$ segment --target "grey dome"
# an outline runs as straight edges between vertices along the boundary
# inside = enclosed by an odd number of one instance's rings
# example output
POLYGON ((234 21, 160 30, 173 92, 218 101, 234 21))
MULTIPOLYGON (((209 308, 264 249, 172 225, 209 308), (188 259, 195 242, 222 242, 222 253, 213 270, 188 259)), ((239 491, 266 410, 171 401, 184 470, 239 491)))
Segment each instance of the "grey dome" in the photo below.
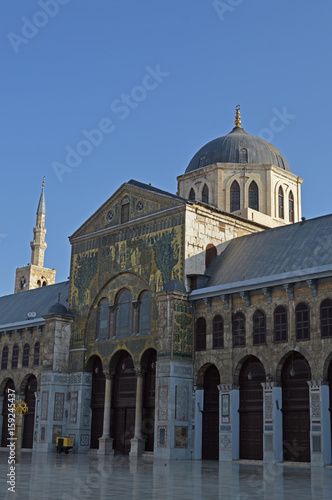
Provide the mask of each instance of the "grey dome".
POLYGON ((190 162, 185 172, 186 173, 196 170, 215 163, 240 163, 240 150, 244 148, 247 150, 248 158, 244 163, 253 164, 272 164, 285 169, 287 172, 292 172, 284 156, 272 145, 263 139, 255 136, 250 135, 243 130, 244 129, 236 125, 230 133, 226 135, 213 140, 201 148, 194 156, 190 162), (202 154, 207 156, 202 158, 202 154))
POLYGON ((68 311, 65 305, 61 304, 62 303, 57 302, 50 307, 47 313, 47 315, 58 315, 71 316, 71 315, 68 311))

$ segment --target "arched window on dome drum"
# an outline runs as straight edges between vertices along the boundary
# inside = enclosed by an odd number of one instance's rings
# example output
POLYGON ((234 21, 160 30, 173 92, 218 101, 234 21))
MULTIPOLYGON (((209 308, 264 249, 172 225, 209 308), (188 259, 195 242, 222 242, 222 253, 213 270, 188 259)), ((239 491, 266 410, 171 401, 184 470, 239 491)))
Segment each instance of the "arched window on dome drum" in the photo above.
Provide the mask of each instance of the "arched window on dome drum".
POLYGON ((16 369, 18 365, 19 347, 16 343, 13 348, 12 355, 12 360, 11 367, 12 369, 16 369))
POLYGON ((119 295, 117 299, 116 310, 116 336, 120 337, 130 335, 132 332, 132 298, 131 294, 129 290, 123 290, 119 295))
POLYGON ((196 197, 195 190, 192 188, 191 187, 189 194, 189 200, 191 201, 195 201, 196 197))
POLYGON ((284 218, 284 195, 282 187, 280 185, 278 193, 278 212, 279 218, 284 218))
POLYGON ((274 313, 274 342, 286 342, 288 337, 288 329, 287 316, 287 312, 284 306, 279 306, 275 308, 274 313))
POLYGON ((217 251, 216 247, 212 244, 208 244, 205 251, 205 266, 207 269, 217 255, 217 251))
POLYGON ((202 154, 199 159, 199 163, 198 168, 201 168, 205 166, 206 160, 207 155, 206 154, 202 154))
POLYGON ((144 333, 146 334, 151 332, 151 308, 152 304, 151 295, 148 291, 144 291, 140 296, 139 307, 139 333, 144 333))
POLYGON ((289 196, 289 222, 294 222, 294 197, 292 191, 290 191, 289 196))
POLYGON ((239 312, 235 314, 234 314, 232 322, 232 331, 233 343, 233 347, 238 347, 245 346, 246 342, 245 341, 245 317, 243 313, 239 312))
POLYGON ((209 203, 209 190, 207 185, 205 184, 204 184, 202 192, 202 202, 207 203, 209 203))
POLYGON ((39 365, 40 349, 40 343, 37 341, 34 346, 34 357, 33 364, 34 366, 38 366, 39 365))
POLYGON ((256 310, 253 316, 253 345, 257 345, 266 344, 266 318, 265 313, 260 310, 256 310))
POLYGON ((278 165, 280 168, 285 169, 285 167, 284 162, 282 157, 278 155, 277 157, 278 165))
POLYGON ((109 302, 107 298, 102 298, 104 299, 101 299, 98 305, 98 316, 97 327, 96 338, 100 340, 105 339, 107 339, 109 335, 109 302))
POLYGON ((230 189, 230 212, 234 212, 235 211, 240 210, 240 187, 237 181, 233 181, 233 182, 230 189))
POLYGON ((224 346, 224 324, 223 317, 220 315, 216 315, 213 320, 213 349, 217 349, 225 347, 224 346))
POLYGON ((23 348, 23 353, 22 366, 24 367, 28 367, 29 365, 29 358, 30 348, 29 344, 25 344, 23 348))
MULTIPOLYGON (((332 300, 330 299, 327 299, 323 300, 320 306, 320 316, 321 336, 323 338, 327 338, 332 337, 332 300)), ((332 400, 331 403, 332 405, 332 400)))
POLYGON ((255 181, 252 181, 249 187, 249 208, 259 211, 259 198, 258 187, 255 181))
POLYGON ((246 148, 242 148, 240 151, 240 163, 247 163, 248 161, 248 152, 246 148))
POLYGON ((206 320, 202 317, 201 317, 197 319, 196 324, 195 346, 195 350, 198 351, 207 349, 206 348, 206 320))
POLYGON ((3 348, 2 355, 1 369, 4 370, 6 370, 8 365, 8 360, 9 350, 8 346, 4 346, 3 348))
POLYGON ((310 340, 310 310, 306 303, 301 303, 296 306, 295 313, 296 341, 306 340, 310 340))

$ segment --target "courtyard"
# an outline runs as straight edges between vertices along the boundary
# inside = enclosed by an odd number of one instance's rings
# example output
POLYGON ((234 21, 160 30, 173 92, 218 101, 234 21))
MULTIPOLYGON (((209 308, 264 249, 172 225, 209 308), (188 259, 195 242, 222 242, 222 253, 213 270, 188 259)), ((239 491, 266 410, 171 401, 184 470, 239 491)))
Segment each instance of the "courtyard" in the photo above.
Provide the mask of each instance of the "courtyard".
POLYGON ((131 462, 128 457, 121 456, 113 457, 100 457, 96 453, 80 454, 67 454, 22 452, 21 463, 16 466, 15 475, 15 494, 8 491, 6 481, 8 470, 8 452, 3 450, 0 453, 0 497, 4 499, 19 497, 31 500, 75 500, 82 499, 104 500, 108 499, 127 500, 156 499, 160 500, 183 499, 194 500, 202 499, 249 500, 253 499, 276 500, 317 500, 330 499, 332 494, 332 467, 312 467, 308 464, 273 465, 247 461, 231 463, 212 461, 154 461, 148 458, 142 458, 131 462))

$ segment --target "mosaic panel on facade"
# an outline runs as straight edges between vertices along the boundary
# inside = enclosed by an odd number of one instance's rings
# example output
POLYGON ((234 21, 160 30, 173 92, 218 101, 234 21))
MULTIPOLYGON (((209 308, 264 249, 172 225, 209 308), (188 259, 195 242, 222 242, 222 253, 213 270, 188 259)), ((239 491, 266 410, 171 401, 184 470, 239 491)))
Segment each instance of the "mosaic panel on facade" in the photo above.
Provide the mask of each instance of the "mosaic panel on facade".
POLYGON ((179 421, 187 421, 188 419, 189 407, 189 390, 188 386, 183 386, 178 385, 176 386, 175 403, 175 419, 179 421))
POLYGON ((57 393, 56 391, 54 398, 54 413, 53 420, 56 421, 61 421, 63 420, 64 408, 64 400, 65 396, 64 393, 57 393))
POLYGON ((69 420, 71 424, 77 423, 77 419, 78 403, 78 391, 73 391, 71 392, 70 405, 70 416, 69 420))
POLYGON ((41 420, 47 420, 48 418, 48 391, 42 391, 41 404, 41 420))
POLYGON ((168 386, 159 386, 158 389, 158 420, 167 420, 168 418, 168 386))

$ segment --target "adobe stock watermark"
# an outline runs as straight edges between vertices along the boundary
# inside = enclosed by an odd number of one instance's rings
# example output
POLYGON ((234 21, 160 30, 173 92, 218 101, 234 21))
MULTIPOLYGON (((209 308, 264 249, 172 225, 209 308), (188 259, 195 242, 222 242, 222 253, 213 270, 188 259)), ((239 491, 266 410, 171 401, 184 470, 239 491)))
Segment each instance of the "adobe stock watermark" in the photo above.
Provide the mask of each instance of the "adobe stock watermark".
POLYGON ((270 126, 260 129, 257 135, 268 142, 272 143, 275 133, 279 133, 284 130, 289 123, 296 118, 296 114, 290 114, 287 110, 286 106, 283 106, 282 111, 281 111, 276 108, 272 108, 273 115, 270 120, 269 125, 270 126))
POLYGON ((114 116, 110 117, 105 117, 100 120, 96 128, 90 130, 84 129, 81 132, 83 138, 73 147, 69 145, 65 146, 66 155, 63 163, 56 161, 52 162, 51 166, 59 182, 63 182, 63 177, 65 173, 70 173, 82 163, 83 159, 89 156, 96 148, 100 146, 106 136, 109 136, 116 128, 114 121, 116 116, 123 121, 129 116, 132 111, 138 107, 140 103, 146 99, 149 92, 156 89, 170 73, 162 71, 159 64, 154 69, 150 66, 145 67, 146 73, 143 78, 141 84, 133 87, 128 94, 123 93, 120 97, 113 100, 110 107, 114 116))
POLYGON ((47 25, 50 19, 55 17, 60 10, 60 7, 68 4, 72 0, 39 0, 38 4, 41 10, 37 10, 30 19, 26 17, 21 18, 22 23, 20 34, 8 32, 7 37, 15 53, 17 54, 22 44, 25 45, 38 34, 39 30, 47 25))
POLYGON ((212 4, 217 14, 221 21, 224 21, 225 17, 224 18, 225 14, 229 13, 234 11, 236 7, 242 4, 243 0, 214 0, 212 4))

